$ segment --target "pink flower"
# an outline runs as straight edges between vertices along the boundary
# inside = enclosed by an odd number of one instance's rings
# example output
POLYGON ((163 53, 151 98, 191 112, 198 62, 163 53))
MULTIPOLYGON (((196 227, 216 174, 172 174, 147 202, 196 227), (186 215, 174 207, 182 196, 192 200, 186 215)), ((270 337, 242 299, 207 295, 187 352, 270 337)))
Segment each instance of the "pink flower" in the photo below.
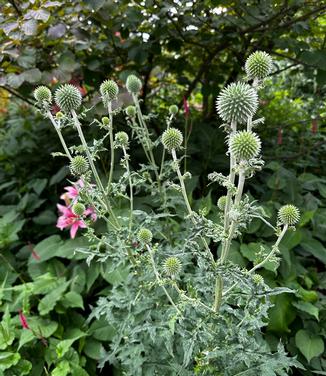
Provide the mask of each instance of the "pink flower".
POLYGON ((78 181, 71 186, 64 187, 64 189, 68 192, 66 192, 59 197, 64 200, 66 204, 66 205, 70 204, 70 199, 73 200, 77 199, 79 195, 79 190, 84 187, 84 183, 80 178, 78 181))
POLYGON ((26 316, 21 312, 23 311, 19 310, 19 319, 23 328, 26 329, 30 329, 28 324, 27 321, 26 316))
POLYGON ((84 213, 84 215, 88 216, 89 214, 90 216, 92 221, 96 221, 97 220, 97 216, 94 208, 92 207, 90 207, 86 209, 84 213))
POLYGON ((85 228, 87 227, 84 221, 78 216, 73 213, 70 207, 65 206, 58 204, 57 203, 58 210, 63 214, 58 218, 56 227, 60 228, 62 230, 65 228, 70 228, 70 236, 73 240, 74 239, 79 228, 85 228))
POLYGON ((186 97, 183 97, 183 99, 184 113, 186 118, 189 117, 190 113, 190 110, 188 102, 186 97))

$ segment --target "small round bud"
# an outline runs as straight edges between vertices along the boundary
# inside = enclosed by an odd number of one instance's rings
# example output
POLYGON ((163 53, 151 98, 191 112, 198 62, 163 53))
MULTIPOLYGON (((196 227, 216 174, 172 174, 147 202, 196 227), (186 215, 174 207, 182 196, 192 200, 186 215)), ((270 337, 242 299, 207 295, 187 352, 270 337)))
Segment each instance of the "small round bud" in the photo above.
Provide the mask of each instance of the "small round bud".
POLYGON ((34 93, 33 93, 36 100, 36 101, 41 103, 45 101, 46 102, 50 103, 52 100, 52 94, 50 90, 50 89, 45 86, 38 86, 34 91, 34 93))
POLYGON ((300 213, 298 208, 293 205, 289 204, 281 207, 278 212, 278 218, 281 223, 285 225, 294 225, 298 223, 300 219, 300 213))
POLYGON ((183 142, 183 136, 180 130, 179 130, 175 128, 170 128, 165 130, 162 136, 162 143, 165 149, 169 151, 173 149, 179 149, 181 146, 183 142))
POLYGON ((178 109, 177 105, 171 105, 169 108, 169 113, 172 115, 176 115, 178 113, 178 109))
POLYGON ((245 83, 241 82, 232 83, 222 90, 220 94, 217 99, 216 105, 218 114, 224 120, 222 121, 231 122, 246 123, 248 118, 253 116, 257 110, 258 104, 258 96, 255 90, 249 85, 245 83))
POLYGON ((117 98, 117 97, 119 93, 119 88, 117 84, 112 80, 105 80, 100 86, 100 92, 103 98, 105 98, 106 101, 111 101, 117 98))
POLYGON ((168 257, 164 262, 163 267, 164 273, 171 277, 174 277, 180 273, 182 266, 181 261, 176 257, 168 257))
POLYGON ((218 200, 217 204, 218 208, 222 211, 225 209, 226 204, 227 196, 221 196, 218 200))
POLYGON ((64 118, 64 114, 60 111, 59 110, 56 114, 56 119, 60 120, 60 119, 64 118))
POLYGON ((122 147, 126 147, 128 146, 129 138, 128 134, 126 132, 120 131, 122 132, 117 132, 115 135, 115 142, 117 146, 122 147))
POLYGON ((142 86, 142 82, 141 81, 137 76, 133 75, 129 75, 126 82, 126 86, 129 93, 134 94, 138 94, 141 90, 142 86))
POLYGON ((250 55, 246 61, 245 66, 245 70, 249 78, 255 78, 262 79, 266 77, 271 71, 272 67, 272 59, 270 55, 263 51, 256 51, 250 55))
POLYGON ((75 174, 77 175, 81 175, 87 172, 89 166, 88 162, 84 156, 78 155, 73 158, 70 164, 71 171, 75 174))
POLYGON ((76 86, 69 84, 65 84, 63 85, 62 85, 56 90, 55 95, 55 101, 59 108, 64 111, 67 112, 78 109, 81 105, 82 101, 82 97, 80 92, 76 86))
POLYGON ((101 121, 102 119, 102 124, 107 126, 108 125, 110 124, 110 121, 108 117, 102 117, 101 121))
POLYGON ((84 213, 86 209, 84 204, 80 203, 76 203, 72 206, 72 210, 73 214, 77 215, 78 216, 82 216, 84 213))
POLYGON ((125 111, 127 115, 131 118, 134 118, 136 114, 136 109, 135 107, 130 105, 130 106, 127 107, 125 111))
POLYGON ((143 244, 147 244, 151 242, 152 240, 152 232, 149 230, 145 228, 141 228, 138 233, 137 236, 138 241, 143 244))
POLYGON ((239 131, 230 137, 229 146, 229 151, 235 156, 237 160, 248 160, 257 156, 261 149, 261 142, 258 136, 254 132, 250 131, 239 131))
POLYGON ((264 281, 263 277, 259 274, 253 274, 252 277, 254 283, 258 285, 263 283, 264 281))

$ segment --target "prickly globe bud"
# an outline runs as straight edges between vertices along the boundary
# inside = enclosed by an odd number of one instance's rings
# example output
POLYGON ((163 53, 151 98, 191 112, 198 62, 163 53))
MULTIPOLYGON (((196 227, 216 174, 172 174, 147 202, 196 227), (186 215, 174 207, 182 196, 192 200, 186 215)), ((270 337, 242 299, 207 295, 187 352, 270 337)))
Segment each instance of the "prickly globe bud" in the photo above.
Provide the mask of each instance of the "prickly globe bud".
POLYGON ((136 109, 135 107, 130 105, 131 106, 128 106, 125 110, 125 111, 128 117, 129 116, 130 118, 134 118, 136 114, 136 109))
POLYGON ((149 230, 145 228, 141 228, 138 233, 137 236, 138 241, 143 244, 147 244, 151 242, 152 240, 152 232, 149 230))
POLYGON ((226 204, 227 196, 221 196, 218 200, 217 204, 218 208, 222 211, 225 209, 226 204))
POLYGON ((248 160, 257 156, 261 149, 261 142, 258 136, 254 132, 250 131, 239 131, 230 137, 229 144, 229 151, 235 156, 237 160, 248 160))
POLYGON ((105 80, 100 86, 100 92, 103 98, 104 98, 109 101, 116 99, 119 93, 119 88, 117 84, 112 80, 105 80))
POLYGON ((263 79, 264 78, 271 72, 272 66, 272 59, 270 55, 263 51, 256 51, 250 55, 246 61, 245 66, 245 70, 248 76, 248 77, 253 78, 263 79))
POLYGON ((102 117, 101 121, 102 119, 102 124, 107 126, 108 125, 110 124, 110 121, 108 117, 102 117))
POLYGON ((64 118, 64 114, 60 111, 59 110, 56 114, 56 119, 60 120, 60 119, 64 118))
POLYGON ((80 203, 75 203, 72 207, 72 212, 76 215, 78 216, 82 216, 84 213, 86 209, 84 204, 80 203))
POLYGON ((162 136, 162 143, 165 149, 166 148, 169 152, 173 149, 179 149, 181 146, 183 142, 183 136, 180 130, 179 130, 175 128, 170 128, 165 130, 162 136))
POLYGON ((173 277, 179 274, 181 270, 182 266, 181 261, 176 257, 169 257, 164 261, 163 268, 164 272, 169 276, 173 277))
POLYGON ((52 100, 52 94, 50 90, 45 86, 38 86, 34 91, 34 93, 33 93, 36 100, 38 102, 43 103, 41 102, 46 102, 50 103, 52 100))
POLYGON ((71 161, 70 166, 72 172, 77 175, 81 175, 87 172, 89 166, 88 162, 84 156, 78 155, 79 156, 75 156, 71 161))
POLYGON ((115 141, 116 145, 122 147, 126 147, 128 146, 129 138, 128 134, 126 132, 120 131, 122 132, 117 132, 115 135, 115 141))
POLYGON ((66 112, 71 112, 69 111, 74 110, 78 109, 81 105, 82 101, 82 97, 80 92, 76 86, 69 84, 64 84, 57 89, 55 93, 55 100, 56 104, 60 107, 60 109, 66 112))
POLYGON ((134 94, 138 94, 141 90, 142 86, 142 82, 141 81, 137 76, 133 75, 129 75, 126 82, 126 86, 129 93, 134 94))
POLYGON ((293 205, 288 204, 284 206, 279 209, 278 214, 278 218, 281 223, 285 225, 294 225, 298 223, 300 219, 300 213, 298 208, 293 205))
POLYGON ((257 284, 262 284, 264 281, 263 277, 259 274, 253 274, 252 277, 254 283, 257 284))
POLYGON ((169 108, 169 113, 172 115, 176 115, 178 112, 178 107, 175 105, 171 105, 169 108))
POLYGON ((257 110, 258 104, 258 96, 255 90, 249 85, 245 83, 241 82, 232 83, 222 90, 220 94, 217 99, 216 105, 217 107, 217 111, 221 118, 226 122, 231 122, 246 123, 248 118, 253 116, 257 110))

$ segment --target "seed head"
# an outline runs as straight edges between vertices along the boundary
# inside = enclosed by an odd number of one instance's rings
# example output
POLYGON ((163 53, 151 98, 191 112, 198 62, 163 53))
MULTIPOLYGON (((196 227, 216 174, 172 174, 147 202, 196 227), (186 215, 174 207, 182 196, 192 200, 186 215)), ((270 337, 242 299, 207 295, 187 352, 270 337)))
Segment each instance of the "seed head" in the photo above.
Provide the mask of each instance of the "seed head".
POLYGON ((82 216, 84 213, 86 209, 84 204, 80 203, 75 203, 72 207, 72 212, 76 215, 78 216, 82 216))
POLYGON ((284 206, 283 206, 279 209, 278 214, 278 218, 281 223, 285 225, 294 225, 298 223, 300 219, 300 214, 299 210, 296 206, 289 204, 284 206))
POLYGON ((237 160, 248 160, 257 156, 261 149, 261 142, 258 136, 253 131, 243 131, 239 131, 230 137, 229 144, 229 151, 235 156, 237 160))
POLYGON ((125 111, 126 111, 126 113, 130 118, 134 118, 136 114, 136 109, 135 107, 130 105, 130 106, 127 107, 125 111))
POLYGON ((128 134, 126 132, 120 131, 122 132, 117 132, 115 135, 115 140, 116 146, 121 147, 126 147, 128 146, 129 138, 128 134))
POLYGON ((171 105, 169 108, 169 113, 172 115, 176 115, 178 112, 178 107, 175 105, 171 105))
POLYGON ((253 274, 252 277, 254 283, 258 285, 263 283, 264 281, 263 277, 259 274, 253 274))
POLYGON ((163 267, 164 273, 171 277, 174 277, 180 273, 182 266, 181 261, 176 257, 168 257, 164 262, 163 267))
POLYGON ((218 208, 222 211, 225 209, 226 204, 227 196, 221 196, 218 200, 217 204, 218 208))
POLYGON ((34 91, 34 96, 37 102, 42 103, 44 102, 51 103, 52 99, 52 94, 50 90, 50 89, 45 86, 38 86, 34 91))
POLYGON ((141 228, 138 233, 137 236, 138 241, 143 244, 147 244, 151 242, 152 240, 152 232, 149 230, 145 228, 141 228))
POLYGON ((87 172, 89 166, 88 162, 85 157, 84 157, 80 155, 76 155, 72 160, 70 164, 70 168, 72 172, 76 175, 81 175, 87 172))
POLYGON ((183 142, 183 136, 180 130, 179 130, 175 128, 170 128, 165 130, 162 136, 162 143, 165 149, 169 151, 173 150, 171 149, 176 149, 176 150, 180 148, 183 142))
POLYGON ((63 85, 62 85, 56 90, 55 95, 55 100, 56 104, 60 107, 60 109, 66 112, 70 112, 71 110, 75 110, 79 108, 81 105, 82 101, 82 97, 80 92, 76 86, 69 84, 65 84, 63 85))
POLYGON ((110 102, 117 98, 117 97, 119 93, 119 88, 117 84, 112 80, 105 80, 100 86, 100 92, 105 103, 110 102))
POLYGON ((270 55, 263 51, 256 51, 250 55, 246 61, 245 66, 245 70, 249 78, 255 78, 262 79, 266 77, 271 71, 272 67, 272 59, 270 55))
POLYGON ((133 75, 129 75, 126 82, 126 86, 129 93, 134 94, 138 94, 141 90, 142 86, 142 82, 141 81, 137 76, 133 75))
POLYGON ((255 113, 257 109, 258 105, 258 97, 256 91, 249 85, 245 83, 241 82, 232 83, 222 90, 220 94, 217 99, 216 105, 217 107, 217 111, 221 118, 226 122, 230 122, 234 121, 240 123, 246 123, 248 117, 252 117, 255 113))

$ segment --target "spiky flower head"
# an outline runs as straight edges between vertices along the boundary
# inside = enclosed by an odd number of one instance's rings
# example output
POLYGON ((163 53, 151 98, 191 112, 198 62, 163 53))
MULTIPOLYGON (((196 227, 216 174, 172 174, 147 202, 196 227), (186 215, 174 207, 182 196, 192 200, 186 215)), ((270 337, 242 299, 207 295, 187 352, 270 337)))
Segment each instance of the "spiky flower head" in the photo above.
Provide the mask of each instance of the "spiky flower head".
POLYGON ((117 97, 119 93, 119 88, 115 81, 111 80, 105 80, 100 86, 100 92, 105 103, 112 101, 117 98, 117 97))
POLYGON ((69 111, 78 109, 81 105, 82 101, 82 97, 80 92, 76 86, 69 84, 66 84, 62 85, 56 90, 55 95, 55 100, 56 104, 60 107, 60 109, 66 112, 70 112, 69 111))
POLYGON ((263 51, 256 51, 250 55, 246 61, 245 66, 245 70, 249 78, 255 78, 262 79, 266 77, 271 71, 272 67, 272 59, 270 55, 263 51))
POLYGON ((178 109, 177 105, 171 105, 169 108, 169 113, 172 115, 176 115, 178 113, 178 109))
POLYGON ((138 233, 137 236, 138 241, 143 244, 147 244, 151 242, 153 237, 152 234, 152 232, 150 230, 145 228, 141 228, 138 233))
POLYGON ((77 155, 72 159, 70 164, 70 168, 73 173, 77 175, 81 175, 87 172, 89 166, 88 162, 85 157, 81 156, 82 155, 77 155))
POLYGON ((110 124, 110 121, 108 117, 102 117, 101 121, 102 119, 102 124, 106 126, 110 124))
POLYGON ((179 130, 175 128, 170 128, 165 130, 162 136, 162 143, 165 149, 169 151, 173 149, 179 149, 181 146, 183 142, 183 136, 180 130, 179 130))
POLYGON ((258 96, 255 90, 249 85, 245 83, 241 82, 232 83, 222 90, 220 94, 217 99, 216 105, 217 107, 217 111, 221 118, 226 122, 231 122, 246 123, 248 118, 253 116, 257 110, 258 104, 258 96))
POLYGON ((126 82, 126 86, 129 93, 134 94, 138 94, 141 90, 142 86, 142 82, 141 81, 137 76, 133 75, 129 75, 127 78, 126 82))
POLYGON ((84 213, 86 209, 84 204, 80 203, 75 203, 72 207, 72 212, 76 215, 78 216, 82 216, 84 213))
POLYGON ((129 138, 128 134, 126 132, 120 131, 122 132, 117 132, 115 135, 115 140, 116 146, 121 147, 126 147, 128 146, 129 138))
POLYGON ((296 206, 289 204, 281 207, 278 212, 278 218, 281 223, 285 225, 294 225, 298 223, 300 219, 300 214, 299 210, 296 206))
POLYGON ((258 284, 262 284, 264 281, 263 277, 259 274, 253 274, 252 277, 254 283, 258 285, 258 284))
POLYGON ((34 91, 34 96, 37 102, 42 103, 44 102, 51 103, 52 99, 52 94, 50 90, 50 89, 45 86, 38 86, 34 91))
POLYGON ((239 131, 230 137, 229 144, 229 151, 235 156, 237 160, 248 160, 257 156, 261 149, 261 142, 257 134, 251 131, 242 130, 244 131, 239 131))
POLYGON ((168 257, 164 262, 163 267, 164 273, 171 277, 174 277, 180 273, 182 266, 182 264, 178 257, 168 257))
POLYGON ((134 118, 136 114, 136 108, 133 106, 131 105, 127 107, 125 111, 126 111, 126 113, 130 118, 134 118))
POLYGON ((226 204, 227 196, 223 195, 225 196, 221 196, 218 200, 217 205, 218 207, 222 212, 225 208, 226 204))

